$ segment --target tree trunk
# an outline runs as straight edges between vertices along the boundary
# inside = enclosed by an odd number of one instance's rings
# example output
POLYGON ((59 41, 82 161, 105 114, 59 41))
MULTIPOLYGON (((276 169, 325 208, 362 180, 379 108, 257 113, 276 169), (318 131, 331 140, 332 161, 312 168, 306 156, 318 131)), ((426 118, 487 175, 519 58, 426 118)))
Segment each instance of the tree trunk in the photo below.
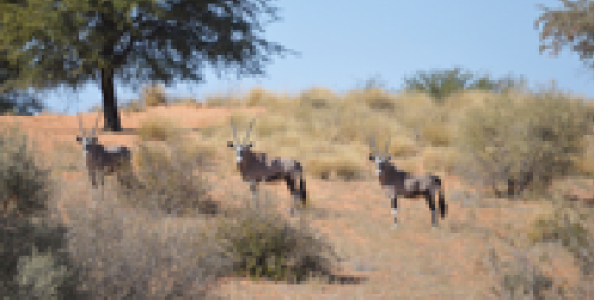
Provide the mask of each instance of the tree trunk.
POLYGON ((120 119, 117 108, 117 101, 115 96, 114 79, 114 70, 107 68, 109 69, 101 69, 101 88, 103 97, 104 119, 104 131, 114 131, 112 132, 122 131, 120 119))

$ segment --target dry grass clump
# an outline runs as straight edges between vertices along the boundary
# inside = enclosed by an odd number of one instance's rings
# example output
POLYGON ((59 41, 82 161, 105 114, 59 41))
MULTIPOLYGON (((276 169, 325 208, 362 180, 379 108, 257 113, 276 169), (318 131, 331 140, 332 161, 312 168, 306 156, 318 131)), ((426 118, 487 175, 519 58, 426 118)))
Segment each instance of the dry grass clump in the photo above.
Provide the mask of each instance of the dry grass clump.
POLYGON ((331 153, 316 154, 308 159, 305 168, 308 173, 317 178, 326 179, 357 180, 363 177, 363 163, 360 161, 366 161, 368 153, 364 151, 364 156, 359 155, 363 152, 356 150, 362 148, 355 145, 339 145, 341 146, 332 147, 331 153))
POLYGON ((395 108, 398 101, 398 96, 384 90, 380 88, 375 87, 367 89, 352 91, 345 95, 345 98, 350 99, 354 102, 361 102, 367 105, 371 109, 376 110, 393 111, 395 108))
POLYGON ((250 204, 251 199, 245 199, 246 206, 234 212, 235 218, 220 218, 217 224, 215 237, 216 241, 225 252, 226 256, 234 261, 233 269, 236 274, 253 278, 263 277, 273 280, 293 282, 303 281, 313 276, 326 276, 331 275, 339 259, 334 251, 325 238, 312 228, 305 222, 291 223, 284 218, 275 210, 260 209, 260 207, 271 207, 275 205, 269 196, 263 196, 258 200, 261 204, 256 208, 250 204))
POLYGON ((299 98, 302 103, 307 103, 313 109, 322 109, 331 108, 335 103, 338 98, 337 94, 330 89, 322 87, 314 87, 300 94, 299 98))
POLYGON ((450 147, 428 147, 423 150, 421 154, 424 169, 431 172, 444 172, 447 174, 454 172, 455 168, 461 165, 462 160, 461 153, 454 148, 450 147))
POLYGON ((142 90, 140 100, 144 103, 146 107, 153 107, 161 105, 166 105, 168 102, 168 98, 165 91, 164 86, 156 84, 158 85, 151 85, 145 86, 142 90))
POLYGON ((582 143, 583 143, 582 147, 583 149, 582 153, 573 157, 574 171, 577 174, 592 177, 594 176, 594 135, 586 135, 583 139, 582 143))
POLYGON ((141 124, 138 130, 138 134, 141 140, 148 141, 148 140, 161 141, 165 141, 170 138, 174 137, 181 131, 173 119, 156 115, 146 118, 141 124))

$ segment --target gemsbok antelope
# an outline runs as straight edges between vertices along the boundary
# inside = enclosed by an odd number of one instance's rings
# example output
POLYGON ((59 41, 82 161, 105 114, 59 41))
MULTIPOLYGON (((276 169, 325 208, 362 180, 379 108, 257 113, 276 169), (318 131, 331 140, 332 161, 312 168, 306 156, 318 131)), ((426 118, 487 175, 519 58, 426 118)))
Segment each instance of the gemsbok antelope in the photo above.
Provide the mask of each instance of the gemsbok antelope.
POLYGON ((416 175, 397 169, 391 161, 391 157, 388 152, 389 145, 391 137, 385 145, 384 153, 379 153, 375 145, 372 135, 370 141, 372 151, 369 155, 369 160, 375 162, 376 166, 376 175, 378 176, 380 184, 391 201, 391 211, 394 217, 394 223, 393 228, 397 228, 397 197, 412 199, 416 199, 423 196, 427 202, 431 213, 431 218, 432 226, 437 226, 437 219, 435 203, 435 193, 438 192, 438 199, 441 217, 445 218, 447 211, 447 207, 442 187, 441 179, 437 176, 428 173, 426 174, 416 175))
MULTIPOLYGON (((234 142, 228 141, 227 146, 233 148, 236 152, 237 168, 241 175, 243 180, 250 183, 250 189, 256 201, 257 193, 257 187, 260 182, 271 183, 282 181, 286 182, 288 189, 294 198, 294 205, 300 199, 302 206, 306 206, 307 193, 303 176, 303 169, 301 165, 298 161, 288 158, 276 157, 271 159, 267 154, 251 151, 252 143, 246 143, 252 128, 255 119, 253 119, 243 141, 240 143, 237 138, 236 129, 233 123, 233 119, 231 119, 231 124, 234 142)), ((294 215, 294 206, 293 204, 289 214, 294 215)))
POLYGON ((80 134, 76 139, 82 146, 83 155, 91 182, 94 188, 98 188, 98 180, 100 185, 104 186, 104 175, 111 175, 116 173, 118 181, 121 183, 126 179, 132 179, 131 156, 131 152, 129 148, 121 145, 105 146, 98 143, 98 138, 96 134, 99 116, 97 117, 95 125, 92 129, 89 136, 83 126, 81 116, 79 116, 79 124, 80 134), (130 176, 124 178, 122 175, 130 176))

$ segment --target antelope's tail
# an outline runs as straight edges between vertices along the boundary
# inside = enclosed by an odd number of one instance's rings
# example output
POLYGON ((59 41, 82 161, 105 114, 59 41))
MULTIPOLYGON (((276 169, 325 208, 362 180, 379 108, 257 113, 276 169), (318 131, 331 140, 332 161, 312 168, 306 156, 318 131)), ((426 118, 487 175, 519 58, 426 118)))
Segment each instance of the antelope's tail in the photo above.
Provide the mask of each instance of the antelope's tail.
POLYGON ((307 205, 307 194, 305 180, 302 178, 300 178, 300 190, 302 203, 303 207, 306 207, 307 205))
POLYGON ((434 180, 438 188, 438 200, 440 209, 441 217, 445 218, 447 214, 447 204, 445 200, 445 196, 443 191, 442 182, 440 178, 436 176, 434 180))

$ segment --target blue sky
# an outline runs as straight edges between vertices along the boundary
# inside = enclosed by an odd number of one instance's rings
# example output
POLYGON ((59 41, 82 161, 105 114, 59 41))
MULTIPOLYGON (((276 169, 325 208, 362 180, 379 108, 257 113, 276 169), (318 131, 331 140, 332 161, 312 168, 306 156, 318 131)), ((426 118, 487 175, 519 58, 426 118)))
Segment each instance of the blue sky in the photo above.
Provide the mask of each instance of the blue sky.
MULTIPOLYGON (((378 76, 392 88, 400 88, 404 77, 418 71, 459 66, 473 71, 487 73, 495 77, 509 74, 524 75, 534 87, 555 80, 561 89, 593 97, 593 73, 585 69, 577 56, 567 49, 556 57, 546 53, 539 55, 539 31, 535 30, 533 22, 542 13, 537 4, 555 7, 561 3, 557 0, 506 1, 457 0, 453 1, 419 1, 375 0, 367 1, 329 0, 325 1, 309 0, 283 0, 276 3, 281 9, 282 20, 266 27, 265 35, 269 40, 278 42, 289 48, 300 52, 301 56, 276 57, 266 68, 266 77, 237 80, 233 77, 219 79, 208 69, 206 82, 191 85, 179 84, 167 89, 168 94, 174 96, 190 96, 201 98, 206 95, 229 90, 247 90, 256 86, 282 92, 296 92, 316 86, 327 87, 337 91, 344 91, 371 77, 378 76)), ((101 102, 101 93, 96 83, 91 83, 74 95, 59 91, 45 94, 45 98, 50 110, 72 114, 78 111, 84 111, 101 102)), ((135 91, 118 86, 116 94, 120 102, 139 97, 135 91)))

